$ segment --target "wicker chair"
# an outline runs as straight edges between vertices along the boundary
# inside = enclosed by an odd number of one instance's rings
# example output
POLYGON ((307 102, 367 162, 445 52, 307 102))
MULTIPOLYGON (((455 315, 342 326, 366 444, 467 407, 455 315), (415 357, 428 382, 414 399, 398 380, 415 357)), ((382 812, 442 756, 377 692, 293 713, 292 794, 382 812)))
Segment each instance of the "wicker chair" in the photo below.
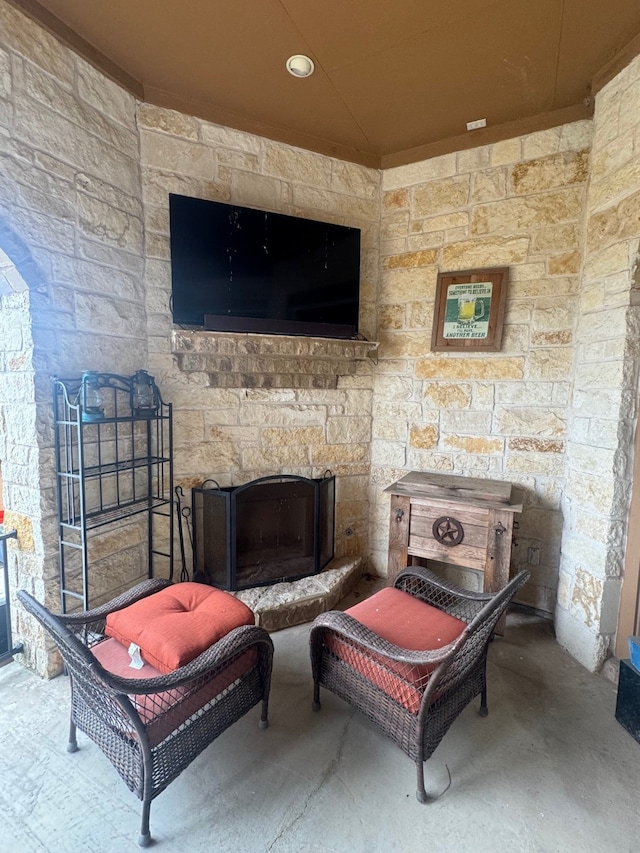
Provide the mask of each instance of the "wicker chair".
POLYGON ((128 787, 143 803, 139 844, 144 847, 150 843, 149 818, 151 802, 217 737, 258 703, 262 702, 260 727, 266 729, 273 649, 272 641, 264 629, 250 624, 235 628, 189 663, 167 674, 148 678, 121 678, 98 663, 96 645, 105 640, 106 616, 171 585, 169 581, 149 580, 101 607, 78 614, 55 616, 22 589, 17 595, 23 605, 44 627, 54 640, 62 656, 71 685, 71 708, 68 752, 77 751, 76 726, 94 741, 111 762, 128 787))
POLYGON ((415 762, 417 770, 417 800, 428 802, 424 784, 424 762, 428 760, 455 719, 474 697, 481 695, 480 716, 487 716, 486 665, 488 647, 497 623, 513 597, 530 576, 523 571, 497 594, 466 591, 444 581, 425 568, 416 566, 403 570, 397 577, 393 588, 387 588, 345 612, 328 612, 317 617, 311 629, 310 646, 314 688, 314 710, 320 709, 320 684, 365 714, 415 762), (397 637, 404 632, 410 610, 418 634, 429 631, 429 621, 439 623, 432 639, 439 642, 415 643, 402 647, 383 638, 380 633, 397 637), (377 632, 361 622, 359 618, 377 626, 377 632))

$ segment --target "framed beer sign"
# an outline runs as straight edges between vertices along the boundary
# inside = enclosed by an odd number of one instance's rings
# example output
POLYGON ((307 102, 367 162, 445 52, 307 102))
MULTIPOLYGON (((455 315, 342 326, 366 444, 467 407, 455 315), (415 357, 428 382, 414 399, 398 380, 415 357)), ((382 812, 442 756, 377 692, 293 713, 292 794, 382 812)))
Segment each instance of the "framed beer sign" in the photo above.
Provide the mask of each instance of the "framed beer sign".
POLYGON ((508 277, 508 267, 493 268, 438 273, 431 347, 432 351, 470 352, 475 351, 499 351, 501 347, 508 277))

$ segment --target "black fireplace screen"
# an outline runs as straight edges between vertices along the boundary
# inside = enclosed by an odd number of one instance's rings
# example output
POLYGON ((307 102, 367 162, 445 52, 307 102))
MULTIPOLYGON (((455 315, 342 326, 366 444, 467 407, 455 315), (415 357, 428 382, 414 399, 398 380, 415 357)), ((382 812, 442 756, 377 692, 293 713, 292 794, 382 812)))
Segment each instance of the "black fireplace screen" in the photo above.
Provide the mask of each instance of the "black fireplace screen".
POLYGON ((258 479, 242 486, 217 488, 193 488, 192 493, 192 509, 194 544, 194 574, 201 571, 210 583, 223 589, 236 590, 297 579, 320 572, 334 556, 335 479, 332 475, 315 480, 286 474, 258 479))

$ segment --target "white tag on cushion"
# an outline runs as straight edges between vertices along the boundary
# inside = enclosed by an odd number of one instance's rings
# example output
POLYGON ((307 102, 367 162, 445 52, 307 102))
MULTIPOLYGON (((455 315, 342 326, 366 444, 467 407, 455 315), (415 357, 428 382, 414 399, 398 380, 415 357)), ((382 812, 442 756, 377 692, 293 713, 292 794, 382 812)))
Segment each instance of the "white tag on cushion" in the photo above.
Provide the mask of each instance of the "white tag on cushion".
POLYGON ((128 648, 128 652, 131 658, 129 666, 135 669, 140 669, 144 666, 144 662, 142 659, 140 651, 140 647, 134 643, 131 643, 128 648))

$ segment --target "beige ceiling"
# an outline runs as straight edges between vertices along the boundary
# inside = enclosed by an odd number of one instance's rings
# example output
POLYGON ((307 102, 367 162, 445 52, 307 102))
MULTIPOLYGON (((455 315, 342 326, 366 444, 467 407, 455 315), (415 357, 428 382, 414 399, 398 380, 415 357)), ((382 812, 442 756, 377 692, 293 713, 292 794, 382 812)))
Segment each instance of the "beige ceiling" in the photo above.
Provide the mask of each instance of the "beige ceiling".
POLYGON ((592 86, 620 57, 633 52, 640 33, 640 0, 394 0, 39 0, 12 0, 143 100, 303 147, 373 166, 395 165, 588 116, 592 107, 592 86), (308 79, 293 79, 284 68, 288 55, 306 53, 316 62, 316 73, 308 79), (466 131, 466 122, 486 118, 487 130, 466 131))

